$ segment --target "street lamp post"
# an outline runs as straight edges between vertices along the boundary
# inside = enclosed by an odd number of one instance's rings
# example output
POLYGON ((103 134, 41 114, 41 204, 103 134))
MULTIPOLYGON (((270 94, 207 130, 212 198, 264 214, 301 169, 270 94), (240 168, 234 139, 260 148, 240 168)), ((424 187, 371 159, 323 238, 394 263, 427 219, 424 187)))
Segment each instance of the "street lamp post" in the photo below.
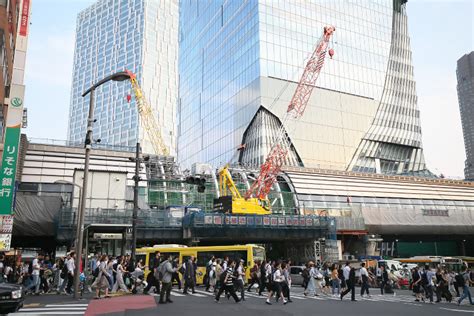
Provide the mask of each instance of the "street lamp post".
POLYGON ((74 298, 79 298, 80 269, 80 265, 82 258, 82 254, 83 240, 85 207, 88 181, 89 168, 91 145, 92 147, 92 136, 94 117, 93 119, 94 109, 94 99, 95 89, 101 85, 109 81, 123 81, 131 78, 127 72, 123 71, 124 72, 118 72, 107 77, 101 80, 92 86, 81 95, 84 97, 88 94, 90 94, 90 99, 85 142, 85 159, 83 180, 82 189, 83 194, 81 195, 80 204, 78 215, 78 224, 76 238, 77 241, 76 246, 76 253, 74 277, 74 298))

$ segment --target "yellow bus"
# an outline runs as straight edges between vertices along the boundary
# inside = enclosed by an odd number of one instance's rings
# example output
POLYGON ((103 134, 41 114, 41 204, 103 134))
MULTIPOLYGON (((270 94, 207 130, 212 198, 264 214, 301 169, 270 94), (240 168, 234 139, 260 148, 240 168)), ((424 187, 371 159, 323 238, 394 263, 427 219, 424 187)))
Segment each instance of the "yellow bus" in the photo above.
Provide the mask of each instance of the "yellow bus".
POLYGON ((216 259, 221 259, 222 260, 227 257, 232 260, 244 260, 244 265, 246 272, 246 282, 250 277, 250 269, 254 266, 254 262, 258 260, 263 261, 265 258, 265 251, 264 247, 252 244, 223 246, 206 246, 188 247, 183 245, 171 244, 157 245, 151 247, 137 248, 136 253, 137 262, 141 259, 146 265, 145 272, 145 276, 147 276, 149 272, 150 260, 154 260, 157 252, 161 253, 162 258, 168 255, 172 255, 174 259, 179 257, 179 263, 180 265, 192 256, 197 257, 197 265, 196 280, 197 284, 202 284, 204 276, 206 272, 206 265, 214 255, 216 259))
POLYGON ((459 258, 450 257, 436 256, 413 256, 415 257, 399 259, 393 259, 399 261, 403 264, 416 264, 421 267, 428 265, 432 268, 442 267, 447 269, 451 271, 455 271, 457 272, 461 271, 462 266, 466 264, 459 258))

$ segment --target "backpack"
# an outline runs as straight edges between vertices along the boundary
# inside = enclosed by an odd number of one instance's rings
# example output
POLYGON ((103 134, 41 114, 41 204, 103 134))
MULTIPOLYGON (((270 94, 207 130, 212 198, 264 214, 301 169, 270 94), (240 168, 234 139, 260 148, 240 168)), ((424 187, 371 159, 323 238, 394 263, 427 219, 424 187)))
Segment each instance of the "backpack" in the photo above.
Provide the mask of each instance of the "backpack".
POLYGON ((268 282, 271 284, 273 284, 274 280, 274 275, 276 271, 277 270, 272 267, 271 272, 271 273, 268 277, 268 282))
POLYGON ((32 275, 33 269, 33 262, 31 262, 28 267, 28 274, 31 275, 32 275))
POLYGON ((165 264, 166 261, 163 261, 157 268, 155 272, 155 275, 154 275, 157 280, 162 281, 163 277, 163 268, 165 264))
POLYGON ((221 284, 222 286, 225 282, 225 281, 227 274, 227 269, 226 271, 222 271, 222 272, 219 277, 219 281, 221 284))
POLYGON ((93 272, 93 276, 97 278, 99 274, 100 270, 98 265, 93 272))
POLYGON ((455 281, 458 287, 459 287, 463 286, 465 282, 464 279, 463 275, 459 273, 455 277, 455 281))
POLYGON ((308 280, 309 278, 309 271, 306 267, 304 270, 303 268, 302 275, 302 276, 304 280, 308 280))
POLYGON ((421 284, 424 285, 428 285, 429 283, 428 277, 426 272, 423 272, 421 275, 421 284))
POLYGON ((65 263, 64 261, 63 266, 61 270, 61 274, 60 275, 62 279, 65 279, 66 275, 67 277, 68 270, 66 262, 65 263))

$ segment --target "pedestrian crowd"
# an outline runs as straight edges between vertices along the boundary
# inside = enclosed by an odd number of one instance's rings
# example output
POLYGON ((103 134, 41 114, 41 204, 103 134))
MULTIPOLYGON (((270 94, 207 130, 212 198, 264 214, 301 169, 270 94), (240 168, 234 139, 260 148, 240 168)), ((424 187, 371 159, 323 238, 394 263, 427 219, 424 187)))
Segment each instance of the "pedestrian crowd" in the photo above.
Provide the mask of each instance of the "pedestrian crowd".
MULTIPOLYGON (((94 255, 88 260, 88 278, 84 274, 80 266, 80 292, 91 292, 95 289, 95 298, 109 297, 109 292, 138 293, 160 295, 160 304, 171 303, 171 288, 175 283, 183 294, 194 293, 197 282, 198 266, 195 256, 186 257, 183 263, 179 264, 179 258, 168 254, 162 256, 159 251, 150 259, 149 266, 141 259, 135 264, 129 255, 120 256, 94 255), (145 278, 145 270, 149 271, 145 278)), ((213 256, 205 263, 206 269, 203 280, 206 291, 214 293, 215 302, 219 302, 223 294, 228 299, 233 298, 235 302, 245 301, 245 292, 254 289, 259 296, 266 295, 265 303, 271 306, 273 297, 284 304, 292 302, 291 297, 292 280, 290 270, 292 260, 255 261, 249 272, 248 284, 246 286, 246 263, 243 259, 217 258, 213 256)), ((379 271, 366 267, 366 263, 361 263, 358 269, 348 261, 345 265, 333 264, 318 265, 310 260, 301 271, 305 296, 331 295, 342 299, 350 293, 352 301, 356 301, 355 287, 360 284, 360 296, 370 298, 370 287, 378 286, 381 295, 394 293, 393 288, 394 283, 389 276, 389 269, 382 265, 379 271)), ((64 257, 52 261, 48 255, 38 254, 33 260, 23 262, 0 257, 0 273, 6 281, 24 285, 27 293, 37 295, 44 293, 72 294, 75 269, 75 253, 71 252, 64 257)), ((416 302, 438 303, 443 300, 460 304, 466 298, 473 304, 469 289, 474 283, 474 273, 463 266, 460 272, 449 271, 440 267, 435 270, 428 265, 423 268, 415 267, 410 272, 410 288, 413 292, 416 302)))

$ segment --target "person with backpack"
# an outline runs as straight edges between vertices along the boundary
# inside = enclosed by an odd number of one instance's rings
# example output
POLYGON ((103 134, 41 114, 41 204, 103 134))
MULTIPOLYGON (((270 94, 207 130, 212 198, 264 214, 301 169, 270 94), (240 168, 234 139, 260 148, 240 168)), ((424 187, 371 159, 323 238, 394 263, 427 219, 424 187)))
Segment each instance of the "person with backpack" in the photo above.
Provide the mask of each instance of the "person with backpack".
POLYGON ((32 290, 30 289, 34 288, 34 293, 35 295, 39 295, 40 282, 41 282, 40 277, 40 268, 41 268, 39 259, 39 255, 37 255, 33 260, 29 268, 29 273, 32 277, 32 281, 27 288, 27 290, 32 290))
POLYGON ((252 288, 254 284, 257 284, 259 289, 260 289, 260 276, 259 278, 260 266, 259 261, 255 261, 253 266, 250 271, 250 275, 251 279, 248 286, 248 292, 251 292, 251 288, 252 288))
POLYGON ((274 293, 276 293, 276 296, 277 302, 280 297, 282 300, 284 305, 288 304, 283 294, 283 289, 282 285, 285 280, 282 271, 282 265, 280 261, 277 261, 275 264, 271 274, 270 284, 272 284, 271 289, 268 294, 268 296, 266 302, 264 302, 268 305, 272 305, 271 304, 270 300, 274 293))
POLYGON ((92 285, 93 288, 96 288, 96 294, 95 299, 99 299, 101 290, 105 290, 105 298, 110 297, 108 296, 109 286, 109 278, 110 276, 107 269, 107 257, 106 255, 102 255, 98 266, 99 272, 97 277, 92 285))
POLYGON ((260 264, 260 285, 258 294, 261 296, 263 291, 264 291, 266 286, 267 280, 267 269, 268 263, 266 260, 262 260, 264 261, 260 264))
POLYGON ((179 261, 179 257, 178 257, 174 259, 172 263, 172 267, 176 270, 175 271, 172 276, 171 285, 172 288, 173 282, 176 282, 178 286, 178 289, 181 290, 181 282, 178 271, 179 261))
POLYGON ((116 280, 114 285, 112 289, 112 293, 114 293, 118 291, 118 290, 122 290, 123 292, 128 293, 129 291, 126 285, 125 284, 123 277, 126 272, 125 268, 124 270, 124 265, 125 261, 124 257, 120 257, 120 259, 117 264, 116 269, 114 270, 116 274, 116 280))
POLYGON ((367 270, 365 267, 365 263, 364 261, 361 265, 360 273, 362 282, 360 295, 362 296, 360 297, 364 297, 364 293, 367 293, 367 297, 369 298, 371 297, 369 293, 369 278, 370 278, 367 270))
POLYGON ((184 285, 183 294, 187 294, 188 293, 188 289, 191 289, 193 294, 195 294, 195 280, 196 272, 194 262, 194 256, 190 256, 190 257, 186 262, 184 265, 184 273, 183 277, 184 281, 184 285))
POLYGON ((160 264, 161 254, 158 250, 155 254, 155 258, 151 258, 150 260, 149 273, 148 273, 146 281, 147 281, 147 285, 143 291, 143 294, 148 294, 149 291, 154 285, 155 289, 155 293, 160 293, 160 285, 159 281, 155 278, 155 274, 157 274, 156 270, 160 264))
POLYGON ((177 270, 177 268, 173 268, 172 263, 173 259, 172 255, 168 255, 168 257, 163 261, 159 267, 159 280, 162 284, 161 287, 159 304, 174 303, 170 298, 171 288, 171 283, 173 275, 177 270))
POLYGON ((415 295, 415 301, 418 302, 422 299, 421 290, 421 275, 419 270, 417 266, 413 269, 412 276, 412 288, 415 295))
POLYGON ((463 300, 467 297, 468 298, 471 305, 474 305, 473 302, 469 288, 469 286, 474 284, 474 283, 471 279, 470 274, 467 270, 466 266, 463 266, 461 270, 460 277, 457 277, 457 282, 458 284, 462 284, 463 288, 463 292, 462 296, 458 299, 457 305, 459 306, 463 300), (462 281, 461 278, 461 277, 462 277, 462 281))
POLYGON ((289 303, 290 303, 294 302, 291 300, 290 293, 292 282, 290 273, 289 269, 291 265, 291 261, 286 262, 282 263, 282 272, 284 277, 284 281, 282 285, 283 294, 289 303))
POLYGON ((429 265, 425 265, 425 268, 421 276, 421 284, 424 289, 426 299, 430 298, 429 299, 431 304, 434 304, 433 300, 434 288, 433 277, 435 277, 435 272, 431 271, 429 265))
POLYGON ((234 289, 233 282, 233 281, 235 277, 234 273, 235 263, 233 260, 229 260, 227 264, 227 270, 226 270, 221 274, 220 281, 221 285, 215 297, 215 302, 218 303, 220 298, 220 297, 224 291, 228 292, 234 299, 236 303, 240 302, 240 300, 237 296, 234 289))
POLYGON ((340 300, 342 300, 344 296, 350 292, 351 292, 351 301, 356 301, 355 296, 355 288, 356 280, 355 271, 354 267, 349 266, 351 265, 347 261, 345 268, 344 267, 344 272, 349 271, 346 278, 347 289, 340 293, 340 300))
POLYGON ((212 267, 213 262, 215 262, 215 257, 214 254, 208 262, 207 261, 206 268, 206 272, 203 279, 203 283, 206 287, 205 290, 206 292, 210 292, 209 290, 210 286, 209 277, 210 271, 212 267))
POLYGON ((69 255, 69 259, 67 260, 65 264, 67 269, 67 283, 66 290, 65 290, 67 294, 71 294, 72 292, 71 288, 72 288, 74 280, 75 264, 75 253, 73 252, 72 251, 69 255))
POLYGON ((215 261, 216 265, 215 269, 216 275, 216 285, 214 288, 214 294, 216 294, 219 288, 223 286, 220 280, 221 280, 222 273, 224 272, 224 271, 221 265, 221 260, 219 259, 215 261))
POLYGON ((309 271, 308 263, 306 263, 304 268, 301 273, 303 280, 303 282, 302 286, 304 289, 305 292, 307 290, 310 277, 309 276, 309 271))
POLYGON ((381 265, 380 268, 380 285, 381 295, 384 295, 384 291, 386 286, 388 286, 389 282, 389 278, 388 273, 386 269, 385 265, 381 265))
POLYGON ((236 290, 241 292, 240 293, 241 297, 240 299, 241 301, 245 301, 245 296, 244 279, 245 275, 244 260, 240 260, 236 269, 235 270, 235 276, 236 276, 235 280, 236 290))

